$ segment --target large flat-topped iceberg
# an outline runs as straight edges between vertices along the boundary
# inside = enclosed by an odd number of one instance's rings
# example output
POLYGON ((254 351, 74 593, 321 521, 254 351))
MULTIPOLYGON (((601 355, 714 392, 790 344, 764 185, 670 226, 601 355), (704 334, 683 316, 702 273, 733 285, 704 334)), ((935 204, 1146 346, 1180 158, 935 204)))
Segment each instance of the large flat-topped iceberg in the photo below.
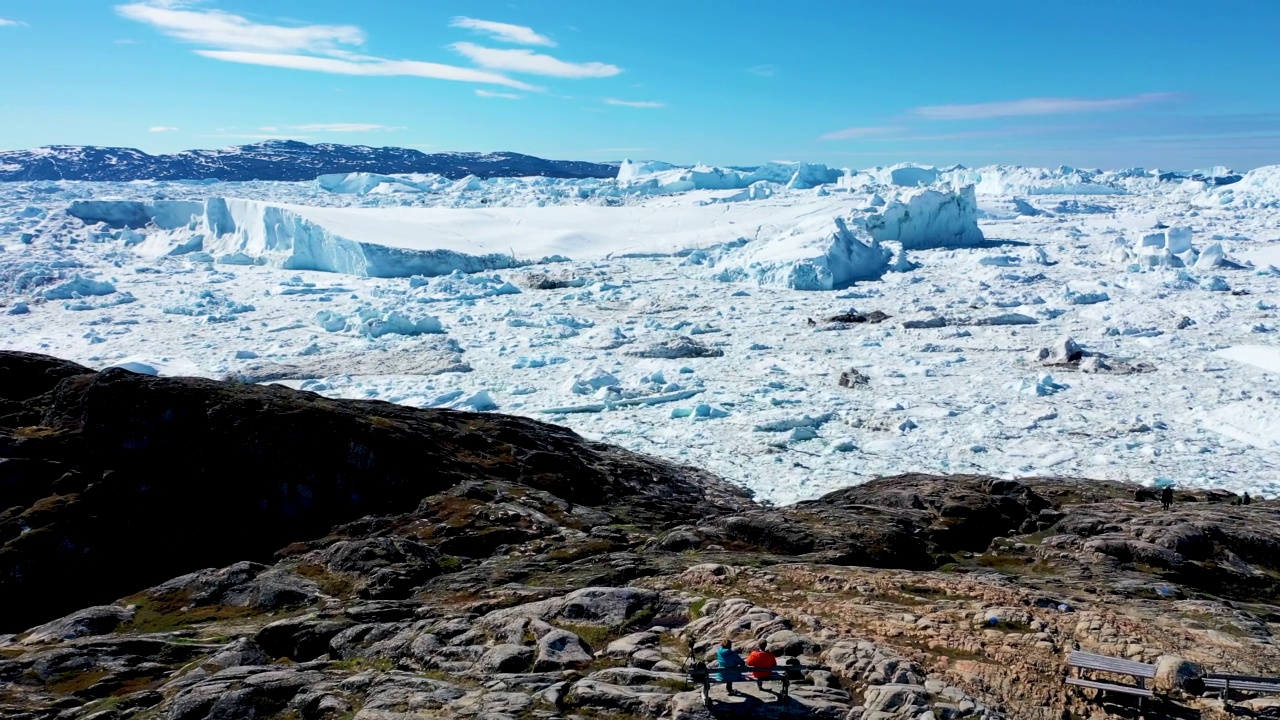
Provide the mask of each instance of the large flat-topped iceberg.
POLYGON ((797 163, 768 163, 751 170, 737 170, 699 165, 691 168, 679 167, 660 162, 634 162, 626 159, 620 167, 617 179, 620 186, 636 191, 658 194, 671 194, 699 190, 743 189, 761 181, 785 185, 793 189, 807 189, 834 183, 845 174, 843 170, 833 169, 821 164, 797 163))
POLYGON ((892 253, 880 245, 880 239, 900 240, 909 247, 964 245, 981 238, 972 209, 972 195, 925 192, 884 206, 885 217, 857 208, 846 199, 816 196, 740 203, 696 203, 655 200, 644 204, 613 207, 585 205, 514 208, 339 208, 278 204, 239 199, 211 198, 204 201, 101 201, 73 203, 67 212, 89 225, 104 224, 119 231, 122 240, 143 256, 203 253, 223 263, 271 265, 288 269, 328 271, 376 278, 447 274, 454 271, 476 272, 570 259, 588 261, 621 256, 673 256, 688 264, 705 265, 709 274, 724 280, 746 280, 810 290, 827 290, 859 280, 878 278, 887 270, 892 253))

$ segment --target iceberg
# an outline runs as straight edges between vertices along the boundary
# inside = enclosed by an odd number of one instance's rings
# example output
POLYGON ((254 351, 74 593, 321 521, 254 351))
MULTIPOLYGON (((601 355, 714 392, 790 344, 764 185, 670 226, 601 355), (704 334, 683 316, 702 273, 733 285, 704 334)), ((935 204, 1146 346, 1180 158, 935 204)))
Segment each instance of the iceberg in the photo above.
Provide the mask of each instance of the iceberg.
MULTIPOLYGON (((773 181, 753 180, 746 191, 758 200, 722 204, 678 203, 662 197, 621 206, 587 204, 522 207, 319 207, 220 197, 193 200, 73 202, 68 212, 92 229, 103 223, 121 230, 116 236, 130 251, 147 257, 182 256, 208 261, 385 278, 421 276, 416 281, 457 273, 476 273, 556 262, 604 260, 614 257, 668 257, 708 268, 710 276, 723 281, 748 281, 805 290, 832 290, 857 281, 878 279, 889 269, 893 253, 880 243, 892 239, 906 248, 965 247, 982 241, 972 187, 956 193, 922 189, 906 190, 881 205, 856 206, 837 196, 772 194, 773 181)), ((451 280, 430 286, 419 302, 515 292, 514 286, 464 293, 442 292, 459 281, 451 280)), ((788 182, 802 184, 829 176, 825 167, 796 165, 788 182)))
POLYGON ((978 210, 973 186, 967 186, 956 192, 945 192, 924 189, 906 192, 898 198, 887 203, 882 212, 865 219, 865 226, 873 238, 880 241, 899 241, 905 249, 954 248, 971 247, 981 244, 985 239, 977 224, 978 210))

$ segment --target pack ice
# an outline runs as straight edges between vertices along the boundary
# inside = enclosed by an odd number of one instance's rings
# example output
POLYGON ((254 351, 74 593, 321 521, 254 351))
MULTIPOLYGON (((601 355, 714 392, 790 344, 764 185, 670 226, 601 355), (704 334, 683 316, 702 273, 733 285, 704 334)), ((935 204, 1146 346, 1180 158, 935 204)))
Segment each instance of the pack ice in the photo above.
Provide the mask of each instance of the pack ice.
MULTIPOLYGON (((72 202, 66 213, 88 225, 116 232, 124 245, 146 257, 193 254, 231 265, 266 265, 291 270, 314 270, 369 277, 439 276, 455 272, 479 272, 567 261, 596 261, 611 257, 684 257, 713 271, 709 274, 722 280, 746 280, 804 290, 827 290, 884 275, 893 255, 880 241, 897 240, 906 248, 967 246, 982 241, 972 189, 957 192, 913 191, 879 209, 858 208, 846 197, 826 196, 726 203, 652 201, 623 206, 563 205, 528 208, 331 208, 216 197, 199 200, 89 200, 72 202)), ((317 183, 324 189, 364 190, 371 178, 322 176, 317 183)), ((810 171, 805 166, 793 173, 793 180, 810 171)))
POLYGON ((1073 475, 1280 493, 1280 169, 1140 170, 899 165, 858 170, 795 162, 741 169, 624 162, 616 179, 494 178, 349 173, 300 182, 0 183, 0 347, 59 355, 91 366, 279 383, 327 395, 537 417, 601 439, 717 472, 778 503, 802 499, 876 475, 919 471, 1025 475, 1073 475))

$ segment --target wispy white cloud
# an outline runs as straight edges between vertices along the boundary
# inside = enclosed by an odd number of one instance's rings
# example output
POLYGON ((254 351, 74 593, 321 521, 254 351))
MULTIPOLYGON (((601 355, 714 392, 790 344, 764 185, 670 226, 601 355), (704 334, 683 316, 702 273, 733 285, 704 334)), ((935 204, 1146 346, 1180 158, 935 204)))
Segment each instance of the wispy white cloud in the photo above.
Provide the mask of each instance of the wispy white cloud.
POLYGON ((666 106, 666 103, 655 101, 628 101, 612 98, 605 98, 603 102, 609 105, 639 108, 661 108, 666 106))
POLYGON ((941 105, 918 107, 911 112, 913 116, 929 120, 966 120, 1039 115, 1108 112, 1140 108, 1146 106, 1178 99, 1181 95, 1177 93, 1147 93, 1125 97, 1096 99, 1052 97, 1031 98, 987 103, 941 105))
POLYGON ((409 76, 506 86, 528 91, 537 91, 541 89, 494 72, 438 63, 409 60, 395 60, 360 54, 366 39, 365 31, 353 25, 314 25, 286 26, 255 22, 241 16, 217 10, 195 8, 179 0, 145 0, 116 6, 116 11, 123 17, 149 25, 164 34, 184 42, 204 46, 195 53, 208 58, 227 62, 355 76, 409 76))
POLYGON ((6 27, 27 26, 26 22, 10 19, 0 18, 0 27, 6 27))
POLYGON ((188 43, 223 48, 275 52, 293 52, 324 53, 363 45, 366 39, 365 33, 358 27, 350 25, 308 25, 293 27, 253 22, 243 17, 222 11, 189 9, 153 2, 137 2, 116 6, 117 12, 125 18, 149 24, 165 34, 188 43))
POLYGON ((775 65, 769 64, 762 64, 748 68, 747 72, 764 77, 773 77, 778 73, 778 69, 775 65))
POLYGON ((398 61, 364 56, 357 56, 347 59, 288 54, 211 50, 197 50, 197 54, 214 59, 238 63, 357 76, 411 76, 458 81, 501 85, 527 91, 541 91, 541 88, 496 73, 437 63, 403 60, 398 61))
POLYGON ((481 89, 477 89, 474 91, 477 96, 487 98, 497 98, 513 100, 518 100, 523 98, 522 95, 511 93, 498 92, 481 89))
POLYGON ((314 123, 309 124, 290 126, 291 129, 300 130, 307 132, 323 132, 336 133, 393 131, 405 129, 400 127, 366 123, 314 123))
POLYGON ((573 63, 563 61, 551 56, 524 49, 493 49, 461 41, 450 46, 454 50, 480 66, 488 69, 573 79, 610 77, 621 73, 622 69, 613 65, 599 62, 573 63))
POLYGON ((864 138, 871 136, 883 135, 898 131, 901 129, 893 126, 870 126, 866 127, 851 127, 821 135, 818 139, 822 141, 829 141, 864 138))
POLYGON ((449 26, 474 30, 489 35, 493 40, 518 44, 553 47, 557 44, 549 38, 536 32, 531 27, 483 20, 460 16, 453 19, 449 26))
POLYGON ((226 138, 231 139, 256 140, 260 141, 271 140, 293 140, 300 141, 312 139, 311 136, 303 135, 288 135, 269 133, 233 133, 219 133, 204 135, 200 137, 226 138))
POLYGON ((167 126, 154 126, 149 128, 148 132, 155 133, 177 132, 179 130, 177 127, 167 126))

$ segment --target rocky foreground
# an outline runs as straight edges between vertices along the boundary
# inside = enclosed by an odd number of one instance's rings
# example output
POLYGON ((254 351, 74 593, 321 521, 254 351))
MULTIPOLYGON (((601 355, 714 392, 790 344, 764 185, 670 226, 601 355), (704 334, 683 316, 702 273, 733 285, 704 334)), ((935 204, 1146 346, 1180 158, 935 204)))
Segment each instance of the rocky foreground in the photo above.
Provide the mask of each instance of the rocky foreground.
POLYGON ((880 478, 794 507, 765 507, 716 477, 585 440, 564 429, 518 418, 333 400, 281 388, 93 370, 44 356, 0 352, 0 634, 0 676, 0 717, 197 720, 203 718, 488 718, 510 720, 593 718, 827 717, 839 720, 1136 717, 1280 717, 1280 702, 1239 697, 1229 705, 1158 676, 1162 697, 1146 707, 1065 687, 1063 659, 1074 648, 1151 662, 1176 655, 1213 672, 1280 675, 1280 505, 1211 492, 1180 493, 1170 513, 1133 486, 1063 478, 1012 481, 970 476, 880 478), (732 698, 718 687, 709 710, 681 672, 688 657, 703 658, 726 636, 742 647, 764 638, 778 651, 827 668, 793 689, 789 701, 745 683, 732 698))

